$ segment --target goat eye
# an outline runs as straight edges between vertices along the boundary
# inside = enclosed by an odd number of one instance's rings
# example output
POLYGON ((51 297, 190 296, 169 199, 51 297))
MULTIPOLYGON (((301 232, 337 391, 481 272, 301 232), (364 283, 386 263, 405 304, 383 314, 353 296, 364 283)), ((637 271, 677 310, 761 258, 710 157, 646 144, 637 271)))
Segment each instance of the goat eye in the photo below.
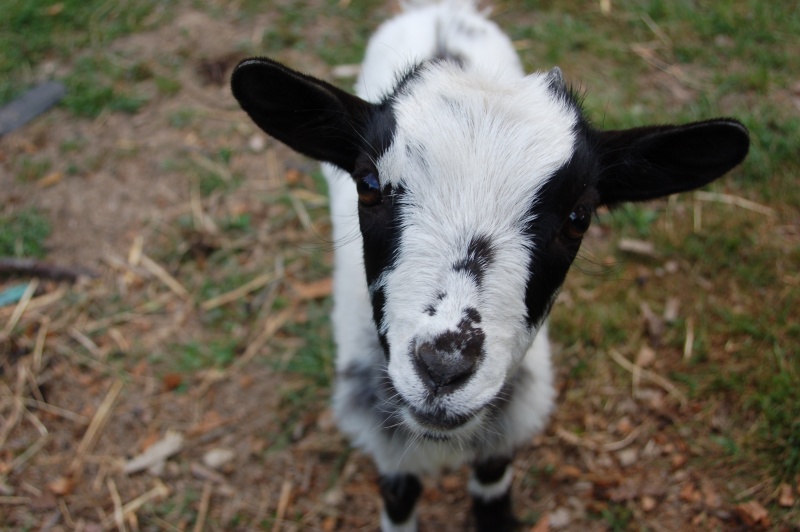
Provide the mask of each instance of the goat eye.
POLYGON ((361 204, 368 207, 382 203, 382 195, 379 182, 374 172, 370 172, 365 175, 356 179, 356 183, 359 200, 361 204))
POLYGON ((577 240, 583 237, 590 225, 592 212, 588 207, 582 205, 577 207, 570 213, 569 218, 562 228, 563 235, 569 239, 573 240, 577 240))

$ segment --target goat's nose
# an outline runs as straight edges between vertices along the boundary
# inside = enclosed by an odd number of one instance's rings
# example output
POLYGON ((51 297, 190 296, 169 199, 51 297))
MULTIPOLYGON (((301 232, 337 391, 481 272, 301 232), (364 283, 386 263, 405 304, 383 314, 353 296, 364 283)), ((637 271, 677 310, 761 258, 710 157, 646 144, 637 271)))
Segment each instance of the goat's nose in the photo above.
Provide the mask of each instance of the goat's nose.
POLYGON ((419 376, 429 391, 436 395, 443 395, 451 393, 467 382, 473 373, 482 353, 484 338, 483 331, 478 328, 469 328, 469 330, 449 331, 432 340, 419 343, 414 350, 413 357, 415 367, 419 376))

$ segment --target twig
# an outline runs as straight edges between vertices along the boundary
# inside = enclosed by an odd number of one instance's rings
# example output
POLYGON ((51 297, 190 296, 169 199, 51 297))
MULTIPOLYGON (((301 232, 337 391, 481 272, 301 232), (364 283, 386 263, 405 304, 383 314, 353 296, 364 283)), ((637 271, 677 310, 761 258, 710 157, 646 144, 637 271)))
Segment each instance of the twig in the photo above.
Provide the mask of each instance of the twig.
POLYGON ((147 314, 158 311, 174 298, 173 293, 164 293, 158 297, 143 304, 130 311, 124 312, 114 315, 86 324, 83 328, 87 334, 93 333, 112 325, 128 322, 147 314))
POLYGON ((32 279, 28 285, 22 297, 16 306, 11 316, 4 329, 0 334, 0 338, 8 336, 21 318, 28 306, 39 284, 39 279, 32 279))
POLYGON ((137 235, 134 239, 128 252, 128 262, 131 266, 136 267, 140 264, 143 253, 144 239, 141 235, 137 235))
POLYGON ((694 336, 694 327, 692 318, 688 318, 686 324, 686 336, 684 344, 683 355, 684 360, 689 360, 692 356, 693 352, 694 336))
POLYGON ((28 505, 32 502, 30 497, 14 496, 0 496, 0 505, 28 505))
POLYGON ((649 370, 639 367, 636 366, 614 349, 609 349, 608 353, 611 358, 626 370, 632 373, 638 371, 641 377, 654 383, 661 387, 678 400, 681 406, 685 406, 688 401, 685 395, 679 390, 673 384, 663 377, 649 370))
POLYGON ((109 418, 113 405, 123 386, 122 380, 118 380, 113 383, 90 423, 79 445, 75 456, 70 466, 70 472, 77 476, 78 472, 84 461, 86 456, 91 450, 96 442, 100 432, 109 418))
POLYGON ((635 441, 641 431, 641 426, 635 429, 623 439, 615 442, 599 443, 579 436, 559 426, 555 428, 556 435, 565 442, 578 447, 582 447, 596 451, 600 450, 610 452, 618 451, 623 449, 635 441))
POLYGON ((705 90, 707 87, 702 83, 694 80, 688 77, 675 65, 671 64, 656 57, 653 49, 639 43, 635 43, 630 46, 633 51, 648 63, 658 69, 672 76, 688 87, 696 89, 705 90))
POLYGON ((276 512, 276 516, 272 532, 277 532, 281 527, 285 515, 289 505, 293 486, 291 480, 287 478, 284 481, 282 485, 278 506, 276 512))
POLYGON ((77 267, 72 268, 68 267, 55 265, 32 259, 11 258, 3 257, 0 260, 0 274, 19 274, 59 281, 75 282, 82 277, 95 278, 100 277, 97 272, 85 268, 77 267))
POLYGON ((31 408, 35 408, 66 419, 82 424, 86 424, 89 422, 89 418, 57 406, 49 404, 33 398, 24 398, 23 400, 25 405, 31 408))
POLYGON ((49 316, 44 316, 41 320, 34 347, 32 370, 34 373, 38 373, 41 369, 42 365, 42 357, 45 344, 50 323, 50 319, 49 316))
POLYGON ((38 440, 22 453, 13 460, 9 466, 9 472, 15 471, 42 449, 42 447, 46 444, 48 439, 47 435, 43 435, 38 440))
POLYGON ((212 491, 212 483, 208 480, 204 486, 197 518, 194 528, 194 532, 202 532, 208 512, 210 503, 210 499, 212 491))
POLYGON ((156 277, 172 291, 180 297, 184 299, 190 299, 190 295, 188 291, 171 275, 161 266, 146 255, 142 253, 141 260, 141 265, 148 271, 156 277))
POLYGON ((105 355, 93 341, 75 328, 71 327, 68 335, 78 342, 99 360, 103 361, 105 359, 105 355))
POLYGON ((32 413, 26 408, 23 409, 25 415, 28 419, 36 428, 42 437, 47 436, 49 432, 43 423, 32 413))
POLYGON ((775 210, 771 208, 741 197, 723 193, 718 193, 703 191, 698 191, 694 193, 695 199, 708 202, 716 202, 735 206, 756 212, 768 216, 774 216, 775 210))
POLYGON ((295 313, 296 306, 292 305, 277 315, 270 316, 266 319, 260 334, 248 346, 242 356, 237 359, 230 367, 240 367, 249 362, 277 331, 283 327, 295 313))
POLYGON ((197 152, 190 153, 190 158, 199 166, 206 170, 219 175, 224 181, 229 182, 233 181, 233 176, 229 170, 221 165, 197 152))
POLYGON ((661 40, 663 44, 669 47, 673 46, 671 40, 649 15, 645 13, 641 18, 653 33, 661 40))
POLYGON ((124 514, 121 499, 115 484, 112 479, 108 478, 107 481, 107 485, 114 507, 114 520, 117 527, 120 532, 126 532, 126 529, 124 521, 124 514))
POLYGON ((199 188, 199 184, 197 184, 191 188, 190 197, 191 210, 195 227, 198 231, 202 231, 214 235, 219 234, 219 229, 210 217, 206 215, 203 209, 201 194, 199 188))
POLYGON ((302 201, 294 194, 289 194, 290 200, 299 220, 306 231, 310 232, 314 232, 313 223, 309 214, 302 201))
MULTIPOLYGON (((22 397, 26 379, 25 375, 23 371, 19 371, 17 375, 17 380, 15 389, 12 393, 13 397, 13 408, 11 414, 6 418, 0 433, 0 449, 2 449, 10 433, 16 426, 21 416, 23 409, 22 397)), ((0 381, 7 389, 9 387, 0 381)))
POLYGON ((237 300, 279 278, 273 272, 261 275, 239 287, 235 289, 212 298, 202 303, 201 308, 207 311, 237 300))
MULTIPOLYGON (((123 516, 135 513, 138 509, 152 500, 159 497, 166 497, 170 492, 167 486, 157 479, 156 486, 152 489, 133 500, 127 503, 122 506, 122 514, 123 516)), ((108 517, 103 523, 103 527, 106 529, 113 528, 115 521, 115 517, 108 517)))

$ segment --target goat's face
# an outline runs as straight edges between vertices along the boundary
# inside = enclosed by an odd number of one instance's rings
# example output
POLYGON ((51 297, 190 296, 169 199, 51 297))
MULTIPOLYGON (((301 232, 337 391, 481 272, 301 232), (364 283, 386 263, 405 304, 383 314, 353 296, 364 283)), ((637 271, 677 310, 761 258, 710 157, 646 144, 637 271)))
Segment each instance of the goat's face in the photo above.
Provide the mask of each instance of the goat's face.
POLYGON ((365 130, 365 150, 357 160, 353 174, 360 192, 359 215, 364 245, 366 272, 375 318, 388 363, 388 374, 402 402, 405 422, 417 432, 442 438, 445 434, 468 432, 479 426, 485 407, 503 400, 504 387, 530 345, 573 258, 596 205, 596 166, 592 157, 573 158, 576 149, 590 149, 582 136, 580 111, 562 87, 559 74, 534 76, 498 86, 481 80, 448 63, 420 67, 381 108, 382 117, 365 130), (549 195, 559 200, 541 201, 549 195), (583 161, 578 167, 569 161, 583 161))
POLYGON ((509 382, 548 313, 598 205, 654 198, 704 185, 739 163, 748 151, 747 131, 736 121, 722 120, 678 126, 661 126, 603 133, 590 128, 557 70, 514 81, 495 82, 465 72, 449 63, 426 64, 411 71, 381 104, 371 104, 268 60, 247 60, 234 71, 233 91, 243 107, 263 130, 301 152, 336 165, 351 174, 359 193, 359 218, 364 245, 364 261, 376 325, 387 361, 388 373, 405 426, 416 434, 430 438, 466 437, 480 427, 493 406, 505 400, 509 382))

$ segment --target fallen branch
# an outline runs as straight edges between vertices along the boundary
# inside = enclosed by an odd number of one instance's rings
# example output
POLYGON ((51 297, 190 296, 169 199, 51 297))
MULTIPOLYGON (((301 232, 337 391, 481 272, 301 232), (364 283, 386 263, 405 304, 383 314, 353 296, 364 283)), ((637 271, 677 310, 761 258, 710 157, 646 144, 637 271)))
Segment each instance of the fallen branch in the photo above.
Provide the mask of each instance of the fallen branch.
POLYGON ((81 278, 95 278, 99 276, 98 272, 82 267, 68 267, 56 265, 32 259, 14 258, 4 257, 0 259, 0 274, 10 274, 23 275, 60 281, 75 282, 81 278))

